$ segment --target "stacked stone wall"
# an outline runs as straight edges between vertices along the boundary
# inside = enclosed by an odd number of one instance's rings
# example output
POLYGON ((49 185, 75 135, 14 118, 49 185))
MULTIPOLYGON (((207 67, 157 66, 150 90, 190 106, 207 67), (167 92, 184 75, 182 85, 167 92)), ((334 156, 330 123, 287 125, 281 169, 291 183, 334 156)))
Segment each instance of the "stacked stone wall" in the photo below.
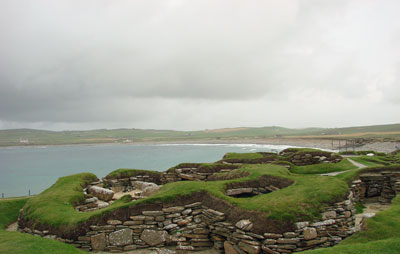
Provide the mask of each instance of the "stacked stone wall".
POLYGON ((310 249, 330 246, 336 244, 354 232, 355 212, 353 203, 354 197, 352 192, 345 201, 337 203, 327 209, 322 215, 322 220, 298 222, 294 231, 281 233, 265 232, 258 234, 252 232, 253 224, 250 220, 241 220, 234 223, 227 222, 225 213, 211 209, 198 202, 180 206, 170 207, 166 206, 151 210, 145 209, 136 212, 135 216, 118 216, 116 212, 115 218, 110 218, 104 223, 97 223, 89 226, 87 232, 78 236, 74 239, 63 239, 55 235, 49 235, 48 231, 40 231, 25 227, 22 231, 53 239, 57 239, 88 251, 103 251, 118 252, 151 247, 176 246, 177 253, 183 253, 210 248, 214 248, 222 253, 236 254, 249 253, 259 254, 264 253, 270 253, 275 254, 296 252, 310 249))

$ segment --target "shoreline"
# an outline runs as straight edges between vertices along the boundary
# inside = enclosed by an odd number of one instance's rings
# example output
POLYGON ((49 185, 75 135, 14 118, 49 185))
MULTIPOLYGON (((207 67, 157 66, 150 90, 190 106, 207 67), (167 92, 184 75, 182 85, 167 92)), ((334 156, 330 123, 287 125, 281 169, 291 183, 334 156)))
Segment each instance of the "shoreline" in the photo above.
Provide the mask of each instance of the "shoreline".
MULTIPOLYGON (((195 145, 199 144, 210 145, 226 145, 243 144, 266 145, 282 145, 299 147, 316 148, 331 150, 339 150, 340 146, 340 151, 353 150, 353 147, 344 147, 345 143, 343 140, 339 144, 339 140, 312 138, 265 138, 263 139, 216 139, 194 140, 185 140, 163 141, 142 141, 126 143, 118 142, 90 143, 68 144, 54 144, 26 145, 22 145, 0 146, 0 149, 15 148, 33 148, 48 147, 79 146, 121 145, 151 145, 174 144, 178 145, 191 144, 195 145)), ((372 141, 363 145, 354 147, 354 151, 367 150, 371 150, 388 153, 395 151, 396 147, 400 147, 400 141, 372 141)))

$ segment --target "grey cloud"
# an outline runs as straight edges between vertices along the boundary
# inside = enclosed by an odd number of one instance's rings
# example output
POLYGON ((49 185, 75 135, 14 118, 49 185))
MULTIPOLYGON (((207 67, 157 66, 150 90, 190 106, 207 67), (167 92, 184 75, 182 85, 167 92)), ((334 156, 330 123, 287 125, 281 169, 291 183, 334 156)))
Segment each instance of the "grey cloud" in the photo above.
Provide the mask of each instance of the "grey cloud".
MULTIPOLYGON (((22 3, 9 0, 0 2, 0 30, 3 40, 0 47, 0 118, 3 122, 96 123, 108 125, 118 122, 159 128, 155 122, 179 121, 194 113, 208 120, 220 117, 220 125, 233 126, 237 119, 222 113, 215 113, 219 109, 243 112, 242 108, 249 109, 248 125, 262 124, 255 118, 261 113, 248 105, 266 108, 271 102, 280 103, 279 111, 286 112, 298 103, 294 98, 304 94, 317 98, 329 94, 331 98, 344 98, 348 101, 376 96, 376 106, 386 103, 379 100, 379 94, 393 102, 400 101, 393 93, 399 86, 388 81, 387 70, 398 64, 400 51, 396 43, 400 37, 398 27, 400 20, 394 11, 400 7, 397 1, 385 1, 385 6, 376 1, 322 1, 318 0, 234 1, 183 1, 179 0, 159 1, 74 1, 26 0, 22 3)), ((175 128, 197 128, 197 120, 193 119, 175 128)))

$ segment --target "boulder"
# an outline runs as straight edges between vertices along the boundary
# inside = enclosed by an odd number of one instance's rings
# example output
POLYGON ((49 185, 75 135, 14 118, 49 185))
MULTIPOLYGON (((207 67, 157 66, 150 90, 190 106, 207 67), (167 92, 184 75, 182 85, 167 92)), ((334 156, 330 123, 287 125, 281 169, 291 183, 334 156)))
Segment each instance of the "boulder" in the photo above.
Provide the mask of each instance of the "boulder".
POLYGON ((165 231, 161 231, 149 229, 144 229, 140 237, 140 239, 144 241, 147 244, 151 246, 156 246, 162 243, 167 241, 169 237, 168 233, 165 231))
POLYGON ((115 193, 111 190, 96 186, 91 186, 88 190, 89 194, 91 194, 101 200, 106 201, 110 201, 112 198, 114 194, 115 193))
POLYGON ((109 241, 110 245, 115 246, 122 246, 129 245, 133 243, 132 233, 133 233, 131 229, 127 228, 120 230, 110 233, 109 237, 109 241))
POLYGON ((105 233, 101 233, 96 235, 91 236, 91 245, 93 250, 96 251, 103 251, 106 247, 106 237, 105 233))

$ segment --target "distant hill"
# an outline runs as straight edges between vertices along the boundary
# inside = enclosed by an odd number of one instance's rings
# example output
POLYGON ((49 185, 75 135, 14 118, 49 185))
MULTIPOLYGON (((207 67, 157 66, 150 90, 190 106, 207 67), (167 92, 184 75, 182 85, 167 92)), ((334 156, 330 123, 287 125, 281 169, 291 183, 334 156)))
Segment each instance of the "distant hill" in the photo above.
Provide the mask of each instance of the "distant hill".
POLYGON ((141 129, 103 129, 84 131, 52 131, 29 129, 18 129, 0 130, 0 146, 33 145, 46 145, 79 144, 115 143, 150 142, 165 142, 223 140, 258 139, 281 138, 307 138, 340 139, 353 139, 362 138, 387 139, 400 140, 400 124, 391 124, 389 125, 361 126, 357 127, 337 128, 315 128, 293 129, 275 126, 258 128, 250 127, 227 128, 197 131, 183 131, 163 130, 141 129))

